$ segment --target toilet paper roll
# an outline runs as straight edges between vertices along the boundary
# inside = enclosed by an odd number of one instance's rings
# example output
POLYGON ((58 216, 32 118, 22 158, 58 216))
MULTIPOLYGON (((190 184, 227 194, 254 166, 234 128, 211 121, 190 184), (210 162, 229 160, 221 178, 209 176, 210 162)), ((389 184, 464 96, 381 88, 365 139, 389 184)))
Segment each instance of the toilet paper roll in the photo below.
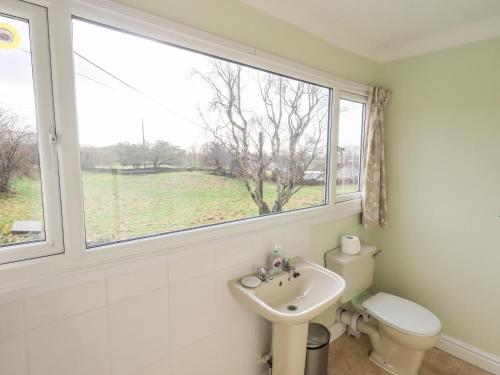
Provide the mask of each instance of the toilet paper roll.
POLYGON ((355 236, 351 235, 346 235, 341 238, 341 252, 350 255, 355 255, 359 253, 361 249, 361 246, 359 238, 355 236))

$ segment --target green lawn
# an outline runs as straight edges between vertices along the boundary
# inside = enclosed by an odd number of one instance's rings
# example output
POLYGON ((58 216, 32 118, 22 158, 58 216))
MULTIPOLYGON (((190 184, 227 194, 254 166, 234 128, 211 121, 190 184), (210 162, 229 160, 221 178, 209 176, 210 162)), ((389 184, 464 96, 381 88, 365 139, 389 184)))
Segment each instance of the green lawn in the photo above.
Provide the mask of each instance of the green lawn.
MULTIPOLYGON (((211 175, 200 172, 175 172, 146 175, 121 175, 102 173, 84 173, 83 177, 86 233, 88 241, 94 244, 105 241, 125 239, 142 235, 153 234, 244 218, 258 215, 258 210, 242 183, 236 179, 211 175)), ((14 220, 40 220, 42 211, 40 201, 39 184, 36 180, 18 179, 14 185, 14 193, 8 196, 0 196, 0 226, 6 235, 14 220)), ((324 186, 304 186, 284 208, 288 210, 321 204, 324 199, 324 186)), ((272 206, 274 191, 274 185, 269 183, 265 185, 265 200, 272 206)))
POLYGON ((40 182, 37 180, 25 178, 18 178, 13 183, 13 192, 10 194, 0 194, 0 246, 2 243, 21 242, 27 240, 23 237, 19 236, 14 237, 10 235, 11 228, 14 221, 19 220, 35 220, 43 222, 43 211, 42 206, 40 182))
MULTIPOLYGON (((258 215, 258 210, 242 183, 236 179, 211 175, 199 172, 177 172, 146 175, 124 175, 85 173, 83 180, 87 239, 91 242, 97 242, 121 239, 176 230, 244 218, 258 215)), ((319 186, 308 186, 299 191, 285 209, 292 209, 323 203, 323 188, 319 186)), ((266 183, 265 194, 270 204, 274 195, 273 186, 266 183)))

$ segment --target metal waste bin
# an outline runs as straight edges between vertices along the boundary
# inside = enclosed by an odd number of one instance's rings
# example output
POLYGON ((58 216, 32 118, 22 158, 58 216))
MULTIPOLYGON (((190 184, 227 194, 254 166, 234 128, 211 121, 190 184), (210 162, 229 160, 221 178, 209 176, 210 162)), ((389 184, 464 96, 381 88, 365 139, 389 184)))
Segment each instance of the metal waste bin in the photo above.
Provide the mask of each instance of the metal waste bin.
POLYGON ((317 323, 310 323, 308 330, 306 365, 305 375, 327 375, 329 351, 330 331, 324 326, 317 323))

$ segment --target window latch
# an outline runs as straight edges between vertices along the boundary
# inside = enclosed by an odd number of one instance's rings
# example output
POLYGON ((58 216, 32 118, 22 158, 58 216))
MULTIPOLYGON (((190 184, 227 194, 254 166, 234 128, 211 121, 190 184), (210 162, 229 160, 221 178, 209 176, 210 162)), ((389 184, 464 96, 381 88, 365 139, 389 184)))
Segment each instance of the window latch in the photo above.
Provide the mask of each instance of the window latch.
POLYGON ((57 142, 57 136, 55 130, 55 128, 51 128, 49 132, 49 142, 52 144, 56 144, 57 142))

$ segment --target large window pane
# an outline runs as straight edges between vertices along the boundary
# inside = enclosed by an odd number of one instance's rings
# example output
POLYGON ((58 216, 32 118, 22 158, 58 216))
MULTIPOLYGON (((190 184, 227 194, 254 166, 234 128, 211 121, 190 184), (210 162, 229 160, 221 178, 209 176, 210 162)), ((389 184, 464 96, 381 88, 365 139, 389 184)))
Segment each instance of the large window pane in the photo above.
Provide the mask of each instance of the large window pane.
POLYGON ((339 134, 337 158, 337 178, 336 191, 337 195, 347 194, 360 191, 360 173, 361 151, 363 123, 364 119, 365 103, 342 99, 340 101, 339 128, 339 134))
POLYGON ((37 241, 45 239, 43 210, 40 175, 39 153, 38 149, 33 76, 31 58, 30 34, 28 21, 0 14, 0 246, 37 241))
POLYGON ((326 204, 326 193, 330 89, 237 64, 126 33, 75 18, 73 26, 78 115, 87 245, 94 246, 106 243, 321 205, 326 204))

